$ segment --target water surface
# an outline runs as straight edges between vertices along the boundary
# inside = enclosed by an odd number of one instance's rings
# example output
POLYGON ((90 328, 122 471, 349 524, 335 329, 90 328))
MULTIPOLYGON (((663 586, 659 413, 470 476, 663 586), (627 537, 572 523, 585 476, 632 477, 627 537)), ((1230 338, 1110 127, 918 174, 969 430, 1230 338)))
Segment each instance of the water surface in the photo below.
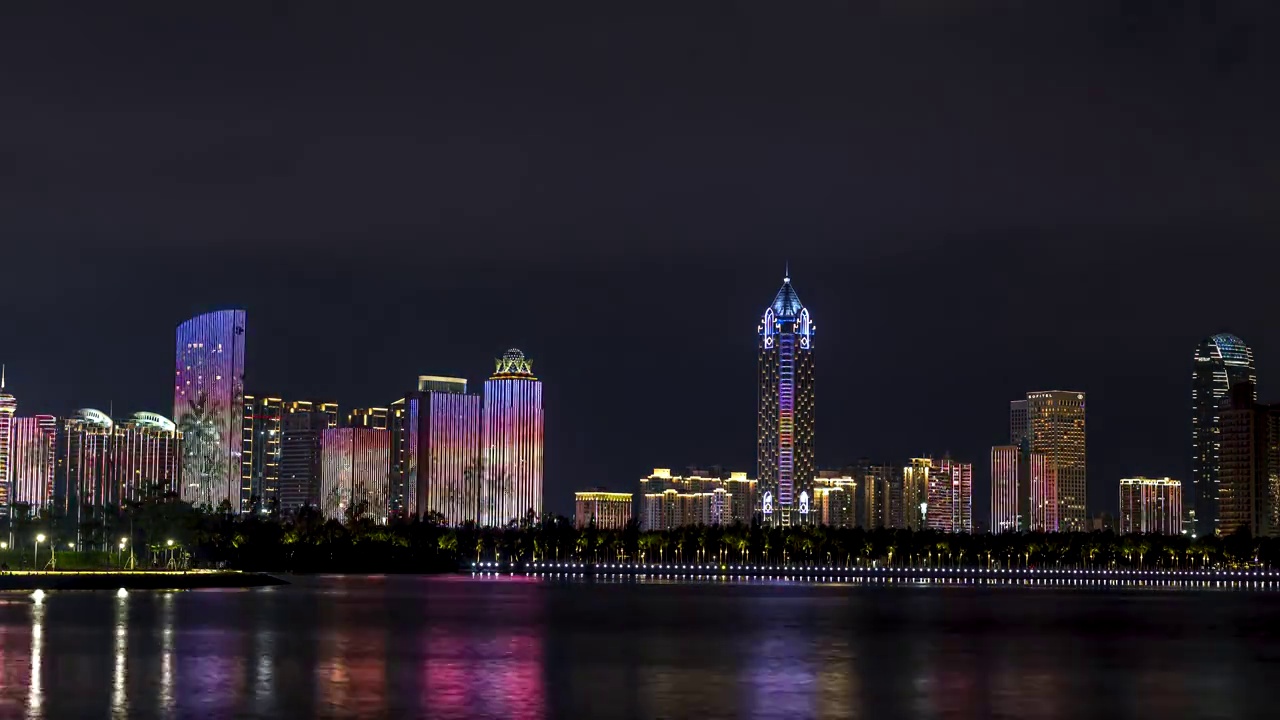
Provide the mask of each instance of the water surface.
POLYGON ((789 718, 1275 718, 1275 683, 1280 677, 1280 593, 1261 592, 1029 587, 811 585, 796 583, 697 584, 411 577, 304 578, 291 586, 248 590, 128 593, 52 592, 37 604, 28 594, 0 594, 0 717, 224 717, 643 718, 732 717, 789 718))

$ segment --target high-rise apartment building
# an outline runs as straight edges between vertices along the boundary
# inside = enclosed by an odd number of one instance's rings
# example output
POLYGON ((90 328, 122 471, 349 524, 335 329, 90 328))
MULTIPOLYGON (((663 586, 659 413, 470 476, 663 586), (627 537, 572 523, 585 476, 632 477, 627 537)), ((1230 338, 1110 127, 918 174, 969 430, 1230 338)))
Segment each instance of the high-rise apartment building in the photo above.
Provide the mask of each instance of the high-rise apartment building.
POLYGON ((17 417, 9 419, 10 449, 8 468, 8 482, 11 505, 26 505, 32 517, 53 502, 55 464, 56 458, 55 449, 57 421, 52 415, 38 415, 30 417, 17 417))
POLYGON ((405 505, 420 517, 436 512, 448 525, 459 525, 468 521, 479 522, 481 515, 481 488, 484 468, 481 453, 482 397, 466 393, 466 380, 459 378, 446 379, 433 376, 429 389, 409 393, 405 400, 405 505))
POLYGON ((899 506, 901 502, 901 486, 902 476, 896 467, 890 464, 859 463, 858 468, 858 476, 862 478, 858 493, 858 504, 855 510, 858 525, 869 529, 901 526, 894 523, 893 508, 893 494, 895 485, 898 489, 899 506))
POLYGON ((593 525, 598 528, 619 530, 625 528, 632 517, 633 497, 631 493, 608 492, 602 489, 575 492, 575 524, 579 529, 593 525))
POLYGON ((674 475, 669 468, 655 468, 651 475, 641 479, 637 511, 641 529, 646 530, 672 529, 688 525, 727 525, 736 522, 748 523, 754 512, 756 497, 756 481, 746 478, 745 473, 734 472, 728 473, 690 468, 684 476, 674 475))
POLYGON ((285 401, 280 397, 244 394, 243 399, 241 458, 241 481, 240 506, 243 512, 268 513, 270 504, 278 498, 283 420, 287 411, 285 401))
MULTIPOLYGON (((1219 530, 1219 514, 1220 410, 1231 387, 1244 381, 1256 388, 1257 380, 1252 350, 1233 334, 1217 334, 1201 342, 1195 350, 1191 388, 1192 410, 1192 454, 1191 485, 1187 490, 1196 515, 1196 535, 1211 535, 1219 530)), ((1250 401, 1256 401, 1256 389, 1250 401)))
POLYGON ((77 518, 78 525, 83 507, 104 506, 109 503, 115 464, 114 441, 114 423, 106 413, 92 409, 80 409, 74 416, 63 420, 58 441, 55 495, 64 514, 77 518))
POLYGON ((1085 394, 1073 391, 1029 392, 1025 399, 1011 402, 1011 445, 1022 446, 1025 440, 1028 452, 1044 455, 1047 467, 1046 484, 1051 485, 1054 492, 1053 509, 1045 508, 1041 514, 1048 527, 1063 531, 1087 531, 1085 394))
POLYGON ((925 519, 927 529, 951 533, 973 533, 972 494, 972 464, 956 462, 945 455, 931 470, 928 479, 925 519))
POLYGON ((113 429, 109 478, 109 493, 118 505, 172 493, 180 494, 180 475, 183 456, 181 438, 173 421, 157 413, 137 412, 124 422, 116 423, 113 429))
POLYGON ((543 467, 544 417, 541 382, 532 374, 531 363, 520 350, 512 348, 495 361, 495 373, 485 382, 482 415, 482 444, 484 473, 481 484, 480 524, 488 526, 500 526, 525 517, 530 513, 540 516, 543 511, 543 467))
POLYGON ((1167 535, 1177 535, 1181 533, 1182 515, 1182 482, 1166 478, 1150 478, 1140 477, 1120 480, 1120 524, 1119 529, 1121 533, 1159 533, 1167 535))
POLYGON ((825 470, 819 470, 814 480, 813 499, 810 510, 812 524, 843 528, 851 528, 858 524, 857 512, 860 488, 864 482, 850 472, 825 470))
POLYGON ((791 284, 789 272, 772 303, 765 311, 758 326, 758 404, 757 449, 758 477, 763 495, 762 515, 764 523, 783 527, 808 523, 816 467, 814 455, 814 369, 813 346, 815 325, 791 284))
POLYGON ((900 527, 912 530, 921 530, 927 527, 928 488, 930 478, 934 472, 934 461, 930 458, 911 458, 903 468, 901 499, 902 523, 900 527))
POLYGON ((0 365, 0 512, 7 513, 10 507, 12 496, 10 481, 10 472, 12 452, 12 422, 16 414, 17 408, 16 398, 5 391, 5 369, 0 365))
POLYGON ((1280 407, 1255 402, 1256 392, 1252 382, 1244 381, 1233 385, 1224 400, 1218 416, 1216 467, 1219 520, 1218 531, 1225 536, 1245 529, 1255 537, 1270 537, 1280 534, 1280 407))
POLYGON ((1029 452, 1029 441, 1024 437, 1022 446, 1014 445, 994 446, 991 453, 991 531, 997 533, 1011 531, 1057 531, 1057 494, 1052 484, 1045 454, 1029 452))
POLYGON ((389 492, 387 475, 390 464, 390 433, 385 430, 359 427, 323 429, 320 434, 319 462, 320 472, 319 492, 321 512, 329 519, 343 519, 349 508, 360 503, 366 516, 382 522, 387 520, 387 500, 389 492))
POLYGON ((182 499, 196 505, 215 508, 226 505, 234 512, 240 511, 242 477, 241 456, 246 314, 243 310, 224 310, 197 316, 179 325, 176 334, 176 356, 174 420, 183 437, 182 499))

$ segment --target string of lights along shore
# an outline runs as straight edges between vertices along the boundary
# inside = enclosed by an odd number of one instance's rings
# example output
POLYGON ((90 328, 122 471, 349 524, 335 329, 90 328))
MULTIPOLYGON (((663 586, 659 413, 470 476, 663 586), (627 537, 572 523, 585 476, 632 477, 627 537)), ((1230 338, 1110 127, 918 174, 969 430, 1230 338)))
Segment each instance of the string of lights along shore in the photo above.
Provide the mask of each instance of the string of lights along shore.
MULTIPOLYGON (((389 403, 354 407, 346 413, 329 397, 286 398, 246 385, 247 311, 230 308, 199 315, 176 326, 173 413, 126 407, 125 415, 88 407, 55 412, 23 412, 12 369, 0 365, 0 510, 6 519, 52 515, 64 518, 84 550, 106 541, 79 531, 112 506, 165 495, 223 514, 290 516, 309 506, 332 520, 423 518, 450 525, 502 526, 544 515, 544 417, 542 387, 529 358, 515 348, 501 353, 478 394, 466 378, 427 374, 389 403)), ((747 469, 658 467, 638 480, 639 493, 598 488, 575 493, 576 523, 619 528, 633 521, 646 530, 741 523, 783 528, 810 526, 925 529, 943 532, 1117 531, 1273 536, 1280 528, 1280 443, 1280 405, 1259 404, 1253 352, 1239 337, 1214 334, 1194 347, 1191 378, 1190 477, 1140 476, 1114 479, 1119 517, 1093 512, 1087 490, 1087 394, 1083 388, 1034 390, 1009 401, 1009 427, 985 460, 991 482, 988 514, 974 513, 974 459, 932 453, 901 459, 838 458, 839 445, 827 445, 828 466, 819 466, 816 428, 816 324, 787 273, 756 322, 756 462, 754 477, 747 469)), ((636 486, 637 478, 616 478, 615 484, 636 486)))

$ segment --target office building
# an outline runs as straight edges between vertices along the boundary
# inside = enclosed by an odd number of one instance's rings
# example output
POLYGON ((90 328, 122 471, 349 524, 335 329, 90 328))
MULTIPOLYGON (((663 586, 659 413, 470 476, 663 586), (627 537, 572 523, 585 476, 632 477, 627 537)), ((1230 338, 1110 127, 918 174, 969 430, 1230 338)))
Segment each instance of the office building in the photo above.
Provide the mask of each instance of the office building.
POLYGON ((390 459, 390 432, 362 427, 341 428, 326 428, 320 432, 319 462, 320 472, 319 482, 320 508, 326 518, 343 520, 354 505, 363 511, 363 516, 385 523, 388 516, 387 500, 389 492, 387 476, 390 459))
POLYGON ((38 415, 30 417, 16 417, 8 420, 10 451, 8 463, 8 484, 11 505, 27 505, 30 518, 49 507, 53 499, 56 457, 55 450, 57 420, 51 415, 38 415))
MULTIPOLYGON (((1217 334, 1201 342, 1194 352, 1191 390, 1192 412, 1192 454, 1191 485, 1188 489, 1189 503, 1195 510, 1197 535, 1211 535, 1218 531, 1219 523, 1220 410, 1232 386, 1245 381, 1256 388, 1257 377, 1251 349, 1233 334, 1217 334)), ((1257 401, 1256 389, 1251 401, 1257 401)))
POLYGON ((280 513, 295 514, 303 507, 320 507, 320 437, 324 430, 338 428, 338 405, 330 403, 315 404, 303 401, 291 404, 289 413, 284 415, 280 447, 278 494, 280 513))
POLYGON ((608 492, 602 489, 575 492, 575 523, 577 528, 584 528, 593 525, 599 529, 623 530, 631 520, 633 497, 631 493, 608 492))
POLYGON ((1120 533, 1158 533, 1168 535, 1177 535, 1181 533, 1182 512, 1182 482, 1167 478, 1151 478, 1139 477, 1120 480, 1120 533))
POLYGON ((241 483, 240 506, 244 512, 267 513, 273 501, 278 501, 283 420, 287 411, 285 401, 279 397, 245 394, 243 400, 241 455, 241 483))
POLYGON ((532 374, 531 362, 520 350, 512 348, 495 361, 495 373, 485 382, 482 414, 483 474, 481 485, 480 524, 487 526, 502 526, 530 515, 539 516, 543 511, 543 447, 544 417, 541 382, 532 374))
POLYGON ((242 310, 225 310, 200 315, 179 325, 176 334, 176 370, 173 418, 183 437, 182 499, 198 506, 216 509, 222 507, 238 512, 240 507, 242 479, 241 456, 246 313, 242 310))
POLYGON ((5 369, 0 365, 0 512, 8 512, 12 498, 10 487, 10 471, 12 451, 12 423, 17 411, 17 405, 16 398, 5 390, 5 369))
POLYGON ((951 533, 973 533, 972 497, 972 464, 957 462, 945 456, 931 468, 928 478, 925 520, 927 529, 951 533))
POLYGON ((481 518, 481 489, 483 470, 481 451, 482 435, 482 397, 466 393, 466 381, 462 379, 447 379, 431 376, 435 380, 427 386, 433 389, 410 392, 405 399, 405 505, 420 518, 432 514, 447 525, 459 525, 468 521, 479 522, 481 518))
POLYGON ((765 524, 785 527, 810 522, 808 516, 816 468, 814 456, 814 369, 813 346, 815 325, 791 284, 788 272, 773 302, 765 311, 758 326, 758 396, 757 451, 758 477, 762 494, 762 519, 765 524))
POLYGON ((1025 441, 1028 452, 1043 454, 1047 465, 1046 485, 1053 485, 1055 508, 1043 508, 1040 519, 1060 531, 1087 531, 1087 522, 1085 394, 1073 391, 1029 392, 1025 399, 1011 402, 1011 445, 1022 447, 1025 441))
POLYGON ((1223 536, 1246 530, 1255 537, 1273 537, 1280 531, 1280 411, 1280 407, 1261 404, 1255 401, 1256 391, 1252 382, 1244 381, 1233 385, 1224 400, 1218 419, 1217 484, 1218 530, 1223 536))

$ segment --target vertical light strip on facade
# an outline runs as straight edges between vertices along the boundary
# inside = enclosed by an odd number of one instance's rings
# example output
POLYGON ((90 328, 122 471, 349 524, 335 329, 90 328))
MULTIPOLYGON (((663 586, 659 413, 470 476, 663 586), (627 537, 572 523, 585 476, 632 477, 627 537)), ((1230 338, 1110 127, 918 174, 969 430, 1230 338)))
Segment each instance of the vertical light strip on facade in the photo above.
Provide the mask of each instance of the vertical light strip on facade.
POLYGON ((32 517, 52 501, 54 484, 56 420, 53 416, 41 415, 32 417, 19 417, 11 419, 10 456, 9 466, 10 502, 14 504, 25 504, 30 506, 32 517))
POLYGON ((813 342, 814 324, 790 283, 790 277, 786 277, 773 302, 765 311, 758 327, 758 401, 757 456, 759 479, 763 495, 762 514, 765 523, 782 526, 812 522, 808 515, 810 502, 814 496, 814 389, 813 342))
POLYGON ((389 487, 387 474, 390 463, 390 435, 388 431, 368 428, 332 428, 321 431, 319 455, 320 475, 320 508, 326 518, 342 520, 353 503, 367 502, 367 516, 381 522, 386 522, 389 487))
POLYGON ((1182 513, 1182 483, 1168 478, 1140 478, 1121 479, 1120 484, 1120 533, 1159 533, 1167 535, 1181 535, 1182 513))
POLYGON ((483 412, 484 476, 482 484, 481 521, 484 525, 499 526, 523 518, 529 511, 539 516, 543 510, 543 437, 544 421, 541 383, 531 374, 531 364, 518 349, 510 349, 496 363, 496 371, 485 384, 483 412))

